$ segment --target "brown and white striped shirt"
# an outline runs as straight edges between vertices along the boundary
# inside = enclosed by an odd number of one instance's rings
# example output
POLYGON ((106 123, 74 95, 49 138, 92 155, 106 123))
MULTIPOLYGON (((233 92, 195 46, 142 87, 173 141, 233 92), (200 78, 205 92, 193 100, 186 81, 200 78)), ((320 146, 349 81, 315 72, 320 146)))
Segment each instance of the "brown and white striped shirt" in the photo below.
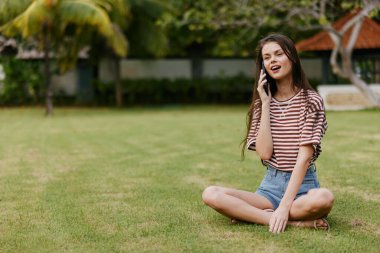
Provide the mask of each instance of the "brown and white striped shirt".
MULTIPOLYGON (((327 128, 327 124, 323 101, 319 94, 312 90, 305 90, 301 89, 298 93, 291 98, 285 101, 278 101, 272 97, 270 104, 270 122, 273 144, 273 153, 271 159, 262 161, 264 165, 268 165, 277 169, 285 171, 292 171, 295 165, 300 146, 305 145, 312 144, 314 149, 313 156, 311 162, 315 161, 321 152, 321 140, 327 128)), ((256 150, 256 138, 260 127, 261 109, 258 105, 261 101, 257 101, 254 109, 251 126, 249 132, 247 142, 248 149, 252 150, 256 150)))

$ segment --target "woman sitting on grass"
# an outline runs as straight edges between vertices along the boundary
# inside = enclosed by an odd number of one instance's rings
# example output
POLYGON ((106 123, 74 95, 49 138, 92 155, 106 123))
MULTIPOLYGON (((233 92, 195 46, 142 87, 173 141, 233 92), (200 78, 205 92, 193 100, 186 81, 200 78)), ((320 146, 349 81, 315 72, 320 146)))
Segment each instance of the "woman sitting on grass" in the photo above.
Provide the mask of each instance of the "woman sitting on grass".
POLYGON ((244 142, 243 153, 246 147, 257 152, 267 170, 266 174, 259 187, 255 193, 235 189, 216 186, 210 186, 205 189, 202 196, 205 203, 217 211, 229 217, 234 221, 239 220, 265 225, 269 225, 269 231, 273 233, 283 232, 288 225, 328 230, 329 224, 325 218, 331 210, 334 202, 334 196, 328 189, 320 188, 316 172, 315 162, 321 151, 321 140, 327 128, 323 100, 310 86, 301 67, 299 58, 293 41, 284 35, 274 34, 266 37, 260 41, 257 49, 256 70, 256 81, 251 105, 247 117, 247 137, 244 142))

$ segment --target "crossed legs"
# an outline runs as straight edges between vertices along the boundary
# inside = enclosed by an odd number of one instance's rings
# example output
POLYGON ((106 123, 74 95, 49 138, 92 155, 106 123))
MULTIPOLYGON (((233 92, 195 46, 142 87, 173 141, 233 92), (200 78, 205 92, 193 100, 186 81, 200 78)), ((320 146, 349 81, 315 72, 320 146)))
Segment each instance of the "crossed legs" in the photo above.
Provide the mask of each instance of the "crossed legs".
MULTIPOLYGON (((209 186, 203 191, 202 198, 205 204, 211 207, 220 213, 228 217, 235 219, 263 225, 268 225, 272 213, 263 209, 273 209, 271 202, 264 197, 255 193, 235 189, 216 186, 209 186)), ((288 225, 313 226, 313 223, 307 222, 318 219, 327 215, 332 208, 334 200, 334 196, 328 189, 322 188, 310 190, 307 194, 302 196, 294 201, 290 211, 288 225)))

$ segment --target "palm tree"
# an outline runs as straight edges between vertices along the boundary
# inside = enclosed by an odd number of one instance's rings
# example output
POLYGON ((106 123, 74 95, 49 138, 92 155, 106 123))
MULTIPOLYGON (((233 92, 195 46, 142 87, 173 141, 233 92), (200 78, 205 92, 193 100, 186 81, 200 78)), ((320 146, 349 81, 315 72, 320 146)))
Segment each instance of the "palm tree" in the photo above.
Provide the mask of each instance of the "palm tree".
MULTIPOLYGON (((129 50, 135 56, 152 56, 159 57, 166 54, 168 47, 168 40, 164 29, 156 23, 164 13, 168 11, 173 11, 172 7, 165 0, 120 0, 123 4, 119 2, 114 2, 115 5, 118 4, 126 7, 126 9, 118 8, 113 8, 113 12, 110 12, 110 16, 117 28, 119 28, 126 36, 128 38, 129 50)), ((120 69, 120 55, 111 52, 111 58, 114 74, 115 90, 116 106, 120 108, 123 104, 120 69)))
POLYGON ((44 69, 46 93, 46 115, 50 116, 52 112, 53 106, 52 98, 53 94, 50 82, 51 78, 50 61, 54 52, 54 58, 58 59, 61 70, 64 71, 73 66, 76 62, 79 50, 90 43, 91 39, 94 35, 99 34, 106 39, 108 45, 118 57, 127 55, 127 41, 124 35, 120 31, 117 26, 113 24, 108 14, 115 8, 125 16, 126 14, 126 8, 122 0, 3 0, 0 5, 0 13, 2 17, 0 20, 3 24, 0 28, 0 32, 7 36, 13 36, 20 35, 24 39, 32 39, 37 41, 44 54, 44 69))

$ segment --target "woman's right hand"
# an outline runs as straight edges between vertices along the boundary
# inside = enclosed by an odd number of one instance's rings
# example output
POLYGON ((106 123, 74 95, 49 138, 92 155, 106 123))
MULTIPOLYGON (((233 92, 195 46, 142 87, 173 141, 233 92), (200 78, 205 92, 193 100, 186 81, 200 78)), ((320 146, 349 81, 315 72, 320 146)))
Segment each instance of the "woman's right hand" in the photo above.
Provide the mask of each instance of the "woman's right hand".
POLYGON ((259 94, 260 98, 263 104, 264 103, 269 103, 271 99, 271 94, 269 86, 269 82, 268 85, 268 96, 265 91, 264 86, 267 82, 266 77, 266 75, 263 69, 261 69, 260 74, 257 90, 259 94))

